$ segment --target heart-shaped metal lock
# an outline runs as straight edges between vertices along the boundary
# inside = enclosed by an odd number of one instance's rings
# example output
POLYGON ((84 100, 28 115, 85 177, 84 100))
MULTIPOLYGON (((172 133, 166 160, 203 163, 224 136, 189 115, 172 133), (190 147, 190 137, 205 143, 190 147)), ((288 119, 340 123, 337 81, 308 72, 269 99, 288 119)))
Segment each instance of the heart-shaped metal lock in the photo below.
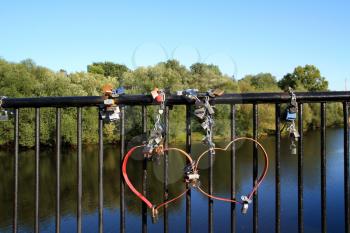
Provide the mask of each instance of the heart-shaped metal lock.
MULTIPOLYGON (((159 204, 154 204, 150 201, 141 193, 136 189, 128 177, 127 170, 127 166, 128 160, 135 151, 138 148, 145 147, 145 145, 139 145, 141 146, 136 146, 130 149, 123 159, 122 168, 122 172, 125 182, 134 194, 144 202, 152 211, 152 221, 155 223, 158 217, 158 209, 180 198, 185 194, 187 193, 188 189, 187 189, 182 193, 175 197, 163 203, 159 204)), ((195 163, 194 163, 191 157, 191 156, 184 151, 180 149, 176 148, 166 148, 168 149, 164 149, 164 151, 175 151, 180 152, 181 155, 185 156, 188 161, 189 164, 192 164, 193 167, 195 163)), ((193 169, 194 171, 194 166, 193 169)))
MULTIPOLYGON (((245 137, 241 137, 235 139, 227 144, 225 148, 220 148, 216 147, 212 149, 214 151, 227 151, 233 143, 234 143, 238 141, 247 140, 253 142, 259 146, 259 148, 263 151, 265 160, 265 163, 263 171, 252 190, 247 196, 242 196, 242 201, 239 201, 235 199, 231 199, 220 197, 213 195, 211 195, 206 192, 199 186, 197 187, 200 192, 206 196, 213 199, 228 202, 232 202, 241 204, 244 208, 242 208, 242 213, 244 214, 246 213, 248 208, 248 204, 250 204, 253 196, 261 184, 265 177, 267 173, 269 164, 268 156, 266 151, 264 147, 258 141, 251 138, 245 137)), ((210 149, 204 151, 198 158, 195 165, 195 170, 198 170, 198 167, 199 163, 204 156, 205 155, 210 151, 210 149)), ((216 154, 217 153, 212 153, 212 155, 216 154)))

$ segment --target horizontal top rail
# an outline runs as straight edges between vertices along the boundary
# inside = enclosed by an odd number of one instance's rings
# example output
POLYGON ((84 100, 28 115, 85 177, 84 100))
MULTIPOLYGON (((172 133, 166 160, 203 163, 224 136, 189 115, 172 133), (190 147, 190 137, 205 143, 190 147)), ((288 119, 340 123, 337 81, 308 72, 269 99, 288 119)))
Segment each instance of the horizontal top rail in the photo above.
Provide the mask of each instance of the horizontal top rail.
MULTIPOLYGON (((2 108, 18 108, 41 107, 72 107, 95 106, 103 105, 104 98, 101 96, 78 96, 74 97, 44 97, 22 98, 7 98, 3 99, 2 108)), ((247 104, 260 103, 281 103, 290 101, 290 95, 287 93, 233 93, 231 94, 227 94, 217 97, 212 101, 216 104, 238 104, 243 103, 247 104)), ((302 92, 296 93, 297 101, 306 103, 309 102, 333 102, 350 101, 350 92, 337 91, 335 92, 302 92)), ((117 104, 124 105, 150 105, 155 103, 150 95, 130 95, 126 94, 117 98, 117 104)), ((175 105, 194 104, 187 101, 184 97, 175 95, 167 96, 166 105, 175 105)))

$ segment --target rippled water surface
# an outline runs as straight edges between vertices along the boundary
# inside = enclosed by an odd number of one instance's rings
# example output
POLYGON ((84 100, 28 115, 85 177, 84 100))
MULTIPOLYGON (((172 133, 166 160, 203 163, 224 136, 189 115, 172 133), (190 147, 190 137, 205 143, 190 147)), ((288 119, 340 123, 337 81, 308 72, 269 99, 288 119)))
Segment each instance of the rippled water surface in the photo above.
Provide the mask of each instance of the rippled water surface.
MULTIPOLYGON (((343 129, 328 129, 327 134, 327 202, 328 232, 340 233, 344 231, 343 154, 343 129)), ((320 232, 321 223, 320 194, 320 131, 308 132, 305 138, 304 177, 304 210, 305 232, 320 232)), ((289 142, 286 138, 282 140, 281 169, 281 224, 282 232, 297 232, 297 157, 289 154, 289 142)), ((119 187, 120 177, 119 148, 112 146, 105 146, 104 169, 104 226, 105 232, 119 232, 119 187)), ((90 147, 83 148, 83 232, 98 232, 98 147, 90 147)), ((55 226, 55 205, 56 185, 55 152, 45 148, 41 153, 40 160, 40 232, 54 232, 55 226)), ((75 232, 76 226, 76 206, 77 186, 76 151, 72 149, 64 149, 62 153, 61 172, 61 194, 62 232, 75 232)), ((21 150, 19 160, 19 227, 21 232, 32 232, 34 225, 34 150, 21 150)), ((259 224, 260 232, 274 232, 274 208, 275 202, 274 137, 269 137, 261 141, 269 153, 271 166, 267 177, 259 191, 259 224)), ((13 151, 0 150, 0 232, 11 232, 12 224, 13 190, 13 151)), ((252 182, 252 143, 238 144, 237 156, 236 185, 238 195, 246 194, 250 191, 252 182)), ((230 197, 230 158, 228 153, 217 153, 214 165, 214 191, 217 195, 230 197)), ((192 194, 192 232, 207 232, 207 198, 193 189, 192 194)), ((140 232, 141 226, 141 203, 126 187, 126 226, 127 232, 140 232)), ((182 172, 185 162, 179 154, 169 153, 169 179, 170 183, 169 192, 173 196, 183 191, 182 172)), ((148 191, 154 203, 161 201, 163 189, 163 163, 148 163, 148 191)), ((184 198, 169 206, 169 224, 170 232, 185 232, 185 202, 184 198)), ((214 227, 216 232, 224 233, 230 231, 230 204, 214 201, 214 227)), ((131 179, 137 188, 141 188, 142 164, 140 155, 135 155, 128 165, 128 170, 131 179)), ((252 224, 252 207, 246 215, 242 215, 238 206, 237 211, 237 232, 251 232, 252 224)), ((201 166, 201 180, 202 188, 207 189, 207 172, 206 167, 207 161, 203 160, 201 166)), ((162 232, 163 226, 162 220, 153 225, 149 218, 149 232, 162 232)), ((204 150, 202 144, 198 143, 193 145, 193 153, 194 157, 204 150)), ((261 167, 263 160, 260 156, 259 161, 261 167)), ((217 145, 226 145, 217 141, 217 145)), ((183 148, 184 144, 176 145, 183 148)))

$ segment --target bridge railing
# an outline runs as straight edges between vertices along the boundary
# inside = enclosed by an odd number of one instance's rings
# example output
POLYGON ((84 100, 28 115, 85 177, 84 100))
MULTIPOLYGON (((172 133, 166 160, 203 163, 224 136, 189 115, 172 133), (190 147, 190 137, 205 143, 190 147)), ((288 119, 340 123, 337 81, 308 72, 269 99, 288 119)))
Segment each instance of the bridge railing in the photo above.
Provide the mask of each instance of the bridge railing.
MULTIPOLYGON (((91 96, 87 97, 49 97, 27 98, 7 98, 2 100, 2 108, 14 108, 14 172, 13 209, 13 232, 18 232, 18 185, 19 159, 18 155, 19 149, 19 117, 21 108, 35 108, 35 207, 34 214, 35 220, 34 231, 39 233, 39 179, 40 171, 39 167, 40 133, 40 109, 45 107, 56 108, 56 227, 56 232, 60 232, 61 222, 61 213, 60 209, 61 197, 60 193, 61 175, 60 163, 61 159, 61 109, 65 107, 76 107, 77 111, 77 185, 78 189, 77 196, 77 232, 82 232, 82 115, 82 107, 94 107, 100 108, 104 104, 102 96, 91 96)), ((320 103, 321 133, 321 216, 322 232, 327 232, 326 177, 326 150, 325 146, 326 132, 326 105, 330 102, 341 102, 343 106, 344 150, 344 178, 345 232, 350 233, 350 210, 349 206, 350 194, 349 163, 349 112, 350 92, 305 92, 296 94, 299 109, 298 114, 298 130, 301 136, 298 145, 298 232, 304 232, 303 183, 303 103, 320 103)), ((281 150, 280 146, 281 140, 281 104, 290 102, 290 95, 286 93, 244 93, 242 94, 225 94, 212 100, 216 104, 223 104, 230 105, 230 123, 231 139, 235 139, 236 123, 236 104, 249 104, 253 106, 253 138, 257 139, 258 135, 259 119, 258 109, 260 104, 275 104, 275 120, 275 186, 275 232, 281 232, 281 195, 280 162, 281 150)), ((151 95, 122 95, 116 101, 121 109, 121 116, 119 121, 120 129, 120 146, 121 162, 125 153, 125 106, 132 105, 142 106, 142 126, 145 134, 147 130, 147 110, 146 106, 154 103, 151 95)), ((186 105, 186 151, 191 154, 191 107, 194 103, 189 102, 181 96, 172 95, 167 97, 165 116, 166 129, 169 130, 169 107, 173 105, 186 105)), ((99 232, 103 232, 103 120, 99 118, 99 161, 98 167, 99 207, 99 232)), ((120 232, 126 232, 125 209, 125 185, 123 180, 120 180, 120 232)), ((231 153, 231 167, 230 171, 231 181, 231 197, 236 198, 235 174, 236 166, 236 157, 233 143, 231 153)), ((259 220, 258 202, 259 197, 257 192, 253 198, 253 233, 258 232, 259 220)), ((191 232, 191 190, 186 195, 186 233, 191 232)), ((253 184, 257 182, 258 166, 258 155, 257 146, 253 147, 253 184)), ((213 199, 208 200, 208 231, 213 233, 213 199)), ((167 153, 164 157, 165 168, 164 185, 164 197, 167 198, 168 182, 168 164, 167 153)), ((236 232, 236 205, 231 203, 231 232, 236 232)), ((147 232, 147 208, 143 203, 142 210, 142 232, 147 232)), ((145 159, 144 164, 142 192, 146 196, 147 165, 145 159)), ((163 218, 164 224, 164 232, 168 232, 168 209, 165 205, 163 218)), ((213 170, 209 166, 209 191, 213 189, 213 170)), ((169 133, 165 138, 165 145, 169 142, 169 133)))

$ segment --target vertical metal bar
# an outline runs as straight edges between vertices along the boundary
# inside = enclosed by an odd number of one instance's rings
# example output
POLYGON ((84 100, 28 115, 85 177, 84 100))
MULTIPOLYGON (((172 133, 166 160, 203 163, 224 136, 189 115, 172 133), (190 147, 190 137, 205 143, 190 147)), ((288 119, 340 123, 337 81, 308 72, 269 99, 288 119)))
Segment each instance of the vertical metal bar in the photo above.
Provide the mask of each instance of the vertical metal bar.
POLYGON ((60 231, 60 168, 61 140, 61 110, 62 109, 58 108, 56 110, 56 233, 59 233, 60 231))
POLYGON ((299 102, 298 113, 298 126, 300 137, 298 143, 298 231, 299 233, 303 233, 304 232, 303 213, 303 104, 299 102))
MULTIPOLYGON (((120 231, 121 233, 125 233, 125 187, 125 183, 122 175, 121 168, 120 170, 120 231)), ((120 110, 120 164, 122 164, 125 152, 125 107, 121 105, 120 110)))
MULTIPOLYGON (((253 197, 253 232, 256 233, 258 232, 258 192, 255 192, 254 196, 253 197)), ((257 182, 258 176, 258 149, 256 144, 254 142, 253 149, 253 185, 255 186, 257 182)), ((258 106, 257 104, 253 104, 253 137, 256 141, 258 138, 258 106)))
MULTIPOLYGON (((147 159, 148 158, 144 157, 143 162, 143 167, 142 188, 142 192, 145 197, 147 197, 147 159)), ((143 201, 142 204, 142 233, 147 233, 147 206, 143 201)), ((143 105, 142 108, 142 132, 145 136, 147 133, 147 109, 145 105, 143 105)))
POLYGON ((326 214, 326 103, 321 103, 321 220, 322 226, 321 228, 323 233, 327 233, 326 214))
POLYGON ((99 154, 98 173, 98 177, 99 193, 98 197, 99 201, 99 233, 103 233, 103 203, 104 199, 103 190, 103 168, 104 160, 103 162, 104 157, 104 153, 103 138, 103 118, 102 120, 99 114, 99 130, 98 128, 99 133, 99 154))
POLYGON ((348 102, 344 102, 343 105, 343 113, 344 121, 343 119, 344 127, 344 195, 345 201, 344 199, 345 219, 345 231, 346 233, 350 233, 350 209, 349 205, 350 195, 350 187, 349 166, 349 115, 348 102))
POLYGON ((40 108, 36 108, 35 111, 35 208, 34 212, 35 216, 34 228, 34 232, 38 233, 39 231, 39 199, 40 179, 40 152, 40 108))
POLYGON ((276 104, 275 109, 275 115, 276 113, 275 120, 275 126, 276 130, 275 139, 276 143, 275 144, 275 201, 276 199, 275 206, 275 231, 276 233, 280 233, 280 215, 281 211, 280 200, 280 153, 280 147, 281 137, 280 130, 281 130, 280 126, 281 118, 280 120, 281 112, 281 108, 280 104, 276 104))
MULTIPOLYGON (((209 167, 208 186, 208 194, 211 195, 213 194, 213 153, 210 149, 209 154, 209 161, 208 159, 209 167)), ((213 222, 213 200, 212 198, 208 198, 208 232, 211 233, 212 233, 214 229, 213 222)))
POLYGON ((18 166, 19 138, 19 110, 17 107, 15 110, 15 119, 14 126, 15 124, 14 135, 14 139, 15 143, 14 147, 15 151, 14 164, 14 190, 13 211, 13 233, 17 233, 18 229, 17 230, 18 224, 18 166))
MULTIPOLYGON (((232 143, 231 148, 231 198, 232 200, 236 199, 236 188, 235 183, 236 177, 235 173, 236 169, 236 160, 235 147, 235 143, 232 143)), ((231 140, 234 140, 236 136, 236 120, 235 122, 236 109, 235 105, 231 105, 231 140)), ((236 207, 235 203, 231 203, 231 233, 237 232, 236 231, 236 217, 235 210, 236 212, 236 207)))
POLYGON ((80 233, 82 232, 82 108, 78 106, 77 111, 77 142, 78 146, 77 155, 77 184, 78 188, 77 193, 77 232, 80 233))
MULTIPOLYGON (((191 105, 186 105, 186 151, 190 156, 191 154, 191 105)), ((186 188, 189 189, 186 196, 186 233, 190 233, 191 231, 191 188, 190 190, 188 184, 186 184, 186 188)))
MULTIPOLYGON (((168 200, 168 162, 169 164, 168 157, 168 152, 165 152, 164 155, 164 202, 168 200)), ((168 148, 169 136, 169 108, 170 107, 166 106, 165 111, 165 116, 164 114, 165 120, 165 133, 164 148, 166 149, 168 148)), ((164 207, 164 233, 166 233, 169 231, 168 216, 168 207, 166 204, 164 207)))

